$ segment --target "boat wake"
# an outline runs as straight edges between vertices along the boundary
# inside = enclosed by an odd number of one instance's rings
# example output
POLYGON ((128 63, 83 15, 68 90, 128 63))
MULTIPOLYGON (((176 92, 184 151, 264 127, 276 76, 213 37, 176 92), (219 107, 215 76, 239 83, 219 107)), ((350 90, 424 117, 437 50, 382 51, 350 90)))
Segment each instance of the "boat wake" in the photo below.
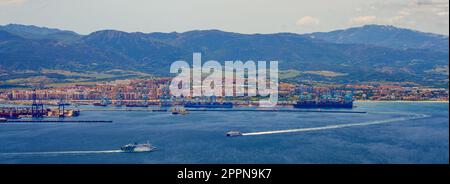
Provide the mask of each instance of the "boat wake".
POLYGON ((359 126, 366 126, 380 124, 385 124, 389 123, 405 121, 409 120, 420 119, 430 117, 429 115, 419 114, 414 114, 413 116, 407 117, 394 118, 382 120, 358 123, 353 123, 334 125, 330 125, 318 127, 304 128, 281 130, 268 131, 258 132, 242 133, 242 136, 252 136, 259 135, 278 134, 286 133, 301 132, 316 131, 334 129, 344 128, 348 127, 359 126))
POLYGON ((86 154, 100 154, 115 153, 119 153, 124 152, 121 150, 103 150, 99 151, 64 151, 46 152, 26 152, 8 153, 0 153, 0 155, 9 156, 28 155, 54 155, 71 154, 76 155, 81 154, 79 155, 86 154))

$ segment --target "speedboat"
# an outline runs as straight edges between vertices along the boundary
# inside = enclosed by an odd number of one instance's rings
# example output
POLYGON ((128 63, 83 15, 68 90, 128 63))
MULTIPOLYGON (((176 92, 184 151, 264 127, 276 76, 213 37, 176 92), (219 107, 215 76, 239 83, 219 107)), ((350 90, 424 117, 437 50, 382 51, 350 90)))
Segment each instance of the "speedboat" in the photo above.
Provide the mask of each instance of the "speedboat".
POLYGON ((242 136, 243 134, 241 132, 237 131, 230 131, 226 133, 226 136, 229 137, 233 137, 242 136))

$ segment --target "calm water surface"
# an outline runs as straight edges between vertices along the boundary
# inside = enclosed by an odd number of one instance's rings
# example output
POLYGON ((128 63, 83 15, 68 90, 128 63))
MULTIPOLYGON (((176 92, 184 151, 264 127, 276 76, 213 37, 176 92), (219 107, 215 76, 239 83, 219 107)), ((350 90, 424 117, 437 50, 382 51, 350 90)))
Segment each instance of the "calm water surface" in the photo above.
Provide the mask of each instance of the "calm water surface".
POLYGON ((80 120, 114 120, 112 124, 58 124, 54 123, 44 124, 0 124, 0 163, 445 163, 449 164, 449 103, 423 103, 373 102, 371 103, 356 103, 355 111, 368 111, 366 114, 317 113, 309 112, 192 112, 185 116, 159 112, 83 111, 81 116, 73 119, 80 120), (382 124, 291 133, 236 137, 230 138, 225 136, 226 131, 235 130, 243 132, 255 132, 315 127, 344 124, 369 122, 402 117, 410 117, 419 114, 431 116, 426 118, 393 122, 382 124), (157 151, 146 153, 122 153, 117 151, 120 146, 132 142, 146 142, 147 140, 157 147, 157 151))

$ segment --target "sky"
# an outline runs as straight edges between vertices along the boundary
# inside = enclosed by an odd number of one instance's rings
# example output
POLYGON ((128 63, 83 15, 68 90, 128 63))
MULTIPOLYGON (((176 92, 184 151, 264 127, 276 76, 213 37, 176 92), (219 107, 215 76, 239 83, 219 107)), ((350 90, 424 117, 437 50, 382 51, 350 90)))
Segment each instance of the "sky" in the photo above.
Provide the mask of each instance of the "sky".
POLYGON ((449 35, 449 0, 443 0, 0 0, 0 25, 12 23, 41 26, 71 30, 83 34, 88 34, 95 31, 106 29, 112 29, 130 32, 181 32, 193 30, 219 29, 219 30, 243 33, 267 33, 288 32, 299 33, 322 32, 370 24, 392 25, 427 32, 449 35))

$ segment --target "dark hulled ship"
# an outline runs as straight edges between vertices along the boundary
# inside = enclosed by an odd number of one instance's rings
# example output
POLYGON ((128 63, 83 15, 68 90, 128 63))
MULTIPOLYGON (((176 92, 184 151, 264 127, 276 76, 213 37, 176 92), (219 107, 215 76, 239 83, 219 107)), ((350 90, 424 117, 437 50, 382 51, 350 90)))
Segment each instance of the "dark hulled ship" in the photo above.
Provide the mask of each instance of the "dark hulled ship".
POLYGON ((325 95, 320 97, 313 100, 309 98, 306 99, 302 98, 298 102, 292 106, 295 108, 353 108, 353 98, 351 94, 348 94, 343 96, 341 95, 333 95, 335 96, 325 95))
POLYGON ((188 102, 183 106, 186 108, 233 108, 233 103, 229 102, 188 102))
POLYGON ((330 100, 314 101, 310 100, 312 101, 299 101, 295 104, 292 106, 295 108, 353 108, 353 101, 348 101, 330 100))

